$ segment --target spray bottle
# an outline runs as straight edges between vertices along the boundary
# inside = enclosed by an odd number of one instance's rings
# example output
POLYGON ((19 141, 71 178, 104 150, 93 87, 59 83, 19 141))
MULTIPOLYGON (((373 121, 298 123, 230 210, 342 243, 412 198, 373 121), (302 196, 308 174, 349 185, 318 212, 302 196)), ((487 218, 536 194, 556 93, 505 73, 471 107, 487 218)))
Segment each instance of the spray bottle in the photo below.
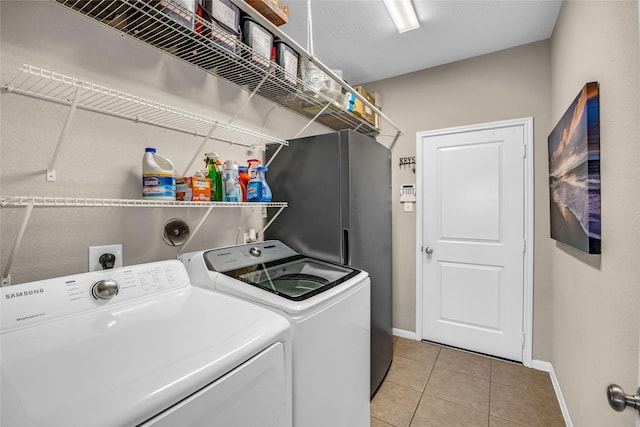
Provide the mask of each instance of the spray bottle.
POLYGON ((266 180, 265 174, 268 169, 266 166, 258 166, 257 171, 259 180, 261 184, 261 193, 260 202, 272 202, 272 193, 270 188, 266 180))
POLYGON ((257 172, 258 166, 261 162, 257 159, 249 159, 248 162, 249 169, 250 179, 247 185, 247 202, 260 202, 262 195, 262 184, 259 178, 258 171, 257 172))
POLYGON ((223 194, 222 175, 219 166, 220 163, 218 159, 219 157, 217 153, 205 153, 205 161, 207 165, 207 176, 210 180, 211 190, 211 201, 223 201, 223 194))
POLYGON ((262 183, 257 174, 251 179, 247 185, 247 202, 260 202, 262 197, 262 183))
POLYGON ((248 166, 248 172, 250 176, 250 180, 256 178, 257 174, 257 169, 261 162, 259 159, 249 159, 247 160, 248 166))

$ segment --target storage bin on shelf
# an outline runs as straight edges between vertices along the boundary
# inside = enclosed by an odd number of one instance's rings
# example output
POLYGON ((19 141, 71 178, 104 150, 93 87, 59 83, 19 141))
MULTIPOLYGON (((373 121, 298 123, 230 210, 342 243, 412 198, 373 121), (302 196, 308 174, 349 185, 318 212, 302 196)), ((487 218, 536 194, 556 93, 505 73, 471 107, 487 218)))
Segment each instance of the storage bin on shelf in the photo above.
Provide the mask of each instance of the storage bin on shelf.
POLYGON ((300 54, 282 40, 274 40, 273 59, 282 69, 278 71, 277 76, 282 80, 293 86, 297 86, 300 74, 300 54))
POLYGON ((215 55, 215 59, 212 64, 207 64, 206 68, 228 79, 233 76, 238 67, 241 38, 240 25, 240 9, 228 0, 205 0, 204 6, 205 18, 211 27, 211 31, 209 35, 211 38, 211 43, 214 48, 222 48, 219 54, 215 55))
POLYGON ((240 21, 240 38, 241 42, 237 43, 237 49, 234 54, 238 60, 225 64, 219 64, 214 71, 220 76, 238 85, 247 87, 250 90, 254 90, 271 67, 271 63, 270 59, 273 40, 272 34, 263 27, 249 17, 245 16, 241 16, 240 21))

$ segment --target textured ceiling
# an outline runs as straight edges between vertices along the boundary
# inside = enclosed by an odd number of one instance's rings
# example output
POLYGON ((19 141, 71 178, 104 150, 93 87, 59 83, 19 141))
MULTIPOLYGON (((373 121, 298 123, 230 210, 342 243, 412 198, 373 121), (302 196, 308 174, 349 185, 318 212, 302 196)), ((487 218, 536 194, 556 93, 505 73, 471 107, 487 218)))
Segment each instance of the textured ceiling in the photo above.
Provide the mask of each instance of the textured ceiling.
MULTIPOLYGON (((528 1, 524 0, 484 1, 449 0, 441 1, 412 0, 422 27, 399 35, 382 0, 311 0, 313 52, 329 68, 342 70, 344 79, 352 85, 374 81, 550 38, 559 13, 561 1, 549 0, 528 1)), ((302 46, 308 49, 307 0, 280 0, 289 7, 289 22, 280 28, 302 46)))

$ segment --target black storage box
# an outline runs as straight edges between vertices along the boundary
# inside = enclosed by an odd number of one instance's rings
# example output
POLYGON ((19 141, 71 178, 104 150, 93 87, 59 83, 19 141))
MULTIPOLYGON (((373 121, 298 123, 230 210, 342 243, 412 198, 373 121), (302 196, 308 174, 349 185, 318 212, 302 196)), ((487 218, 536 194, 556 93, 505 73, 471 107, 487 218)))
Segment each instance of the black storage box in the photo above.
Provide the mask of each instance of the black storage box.
POLYGON ((284 42, 280 40, 276 40, 273 42, 275 53, 275 62, 284 69, 284 73, 278 69, 277 77, 292 85, 296 85, 299 78, 299 71, 300 55, 292 48, 284 42))
POLYGON ((243 43, 251 49, 249 50, 243 50, 243 58, 264 69, 269 69, 271 65, 271 52, 273 45, 273 35, 266 29, 249 16, 243 16, 241 20, 242 36, 243 43))
POLYGON ((228 31, 236 35, 240 35, 240 9, 229 0, 205 0, 204 4, 207 15, 216 23, 228 31))

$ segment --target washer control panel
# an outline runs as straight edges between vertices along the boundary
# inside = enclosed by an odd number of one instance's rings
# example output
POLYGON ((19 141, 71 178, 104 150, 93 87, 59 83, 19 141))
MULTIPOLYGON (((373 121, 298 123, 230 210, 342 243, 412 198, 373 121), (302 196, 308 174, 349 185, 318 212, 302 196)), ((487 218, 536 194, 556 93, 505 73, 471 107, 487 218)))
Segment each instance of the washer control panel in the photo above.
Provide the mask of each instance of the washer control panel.
POLYGON ((104 307, 127 302, 159 293, 190 286, 189 279, 183 264, 176 260, 170 260, 61 277, 4 287, 0 289, 1 331, 25 325, 29 325, 104 307))
POLYGON ((256 242, 248 244, 221 248, 212 249, 204 252, 205 262, 210 270, 221 272, 229 271, 278 260, 294 256, 298 254, 286 245, 278 240, 270 240, 262 242, 256 242))

